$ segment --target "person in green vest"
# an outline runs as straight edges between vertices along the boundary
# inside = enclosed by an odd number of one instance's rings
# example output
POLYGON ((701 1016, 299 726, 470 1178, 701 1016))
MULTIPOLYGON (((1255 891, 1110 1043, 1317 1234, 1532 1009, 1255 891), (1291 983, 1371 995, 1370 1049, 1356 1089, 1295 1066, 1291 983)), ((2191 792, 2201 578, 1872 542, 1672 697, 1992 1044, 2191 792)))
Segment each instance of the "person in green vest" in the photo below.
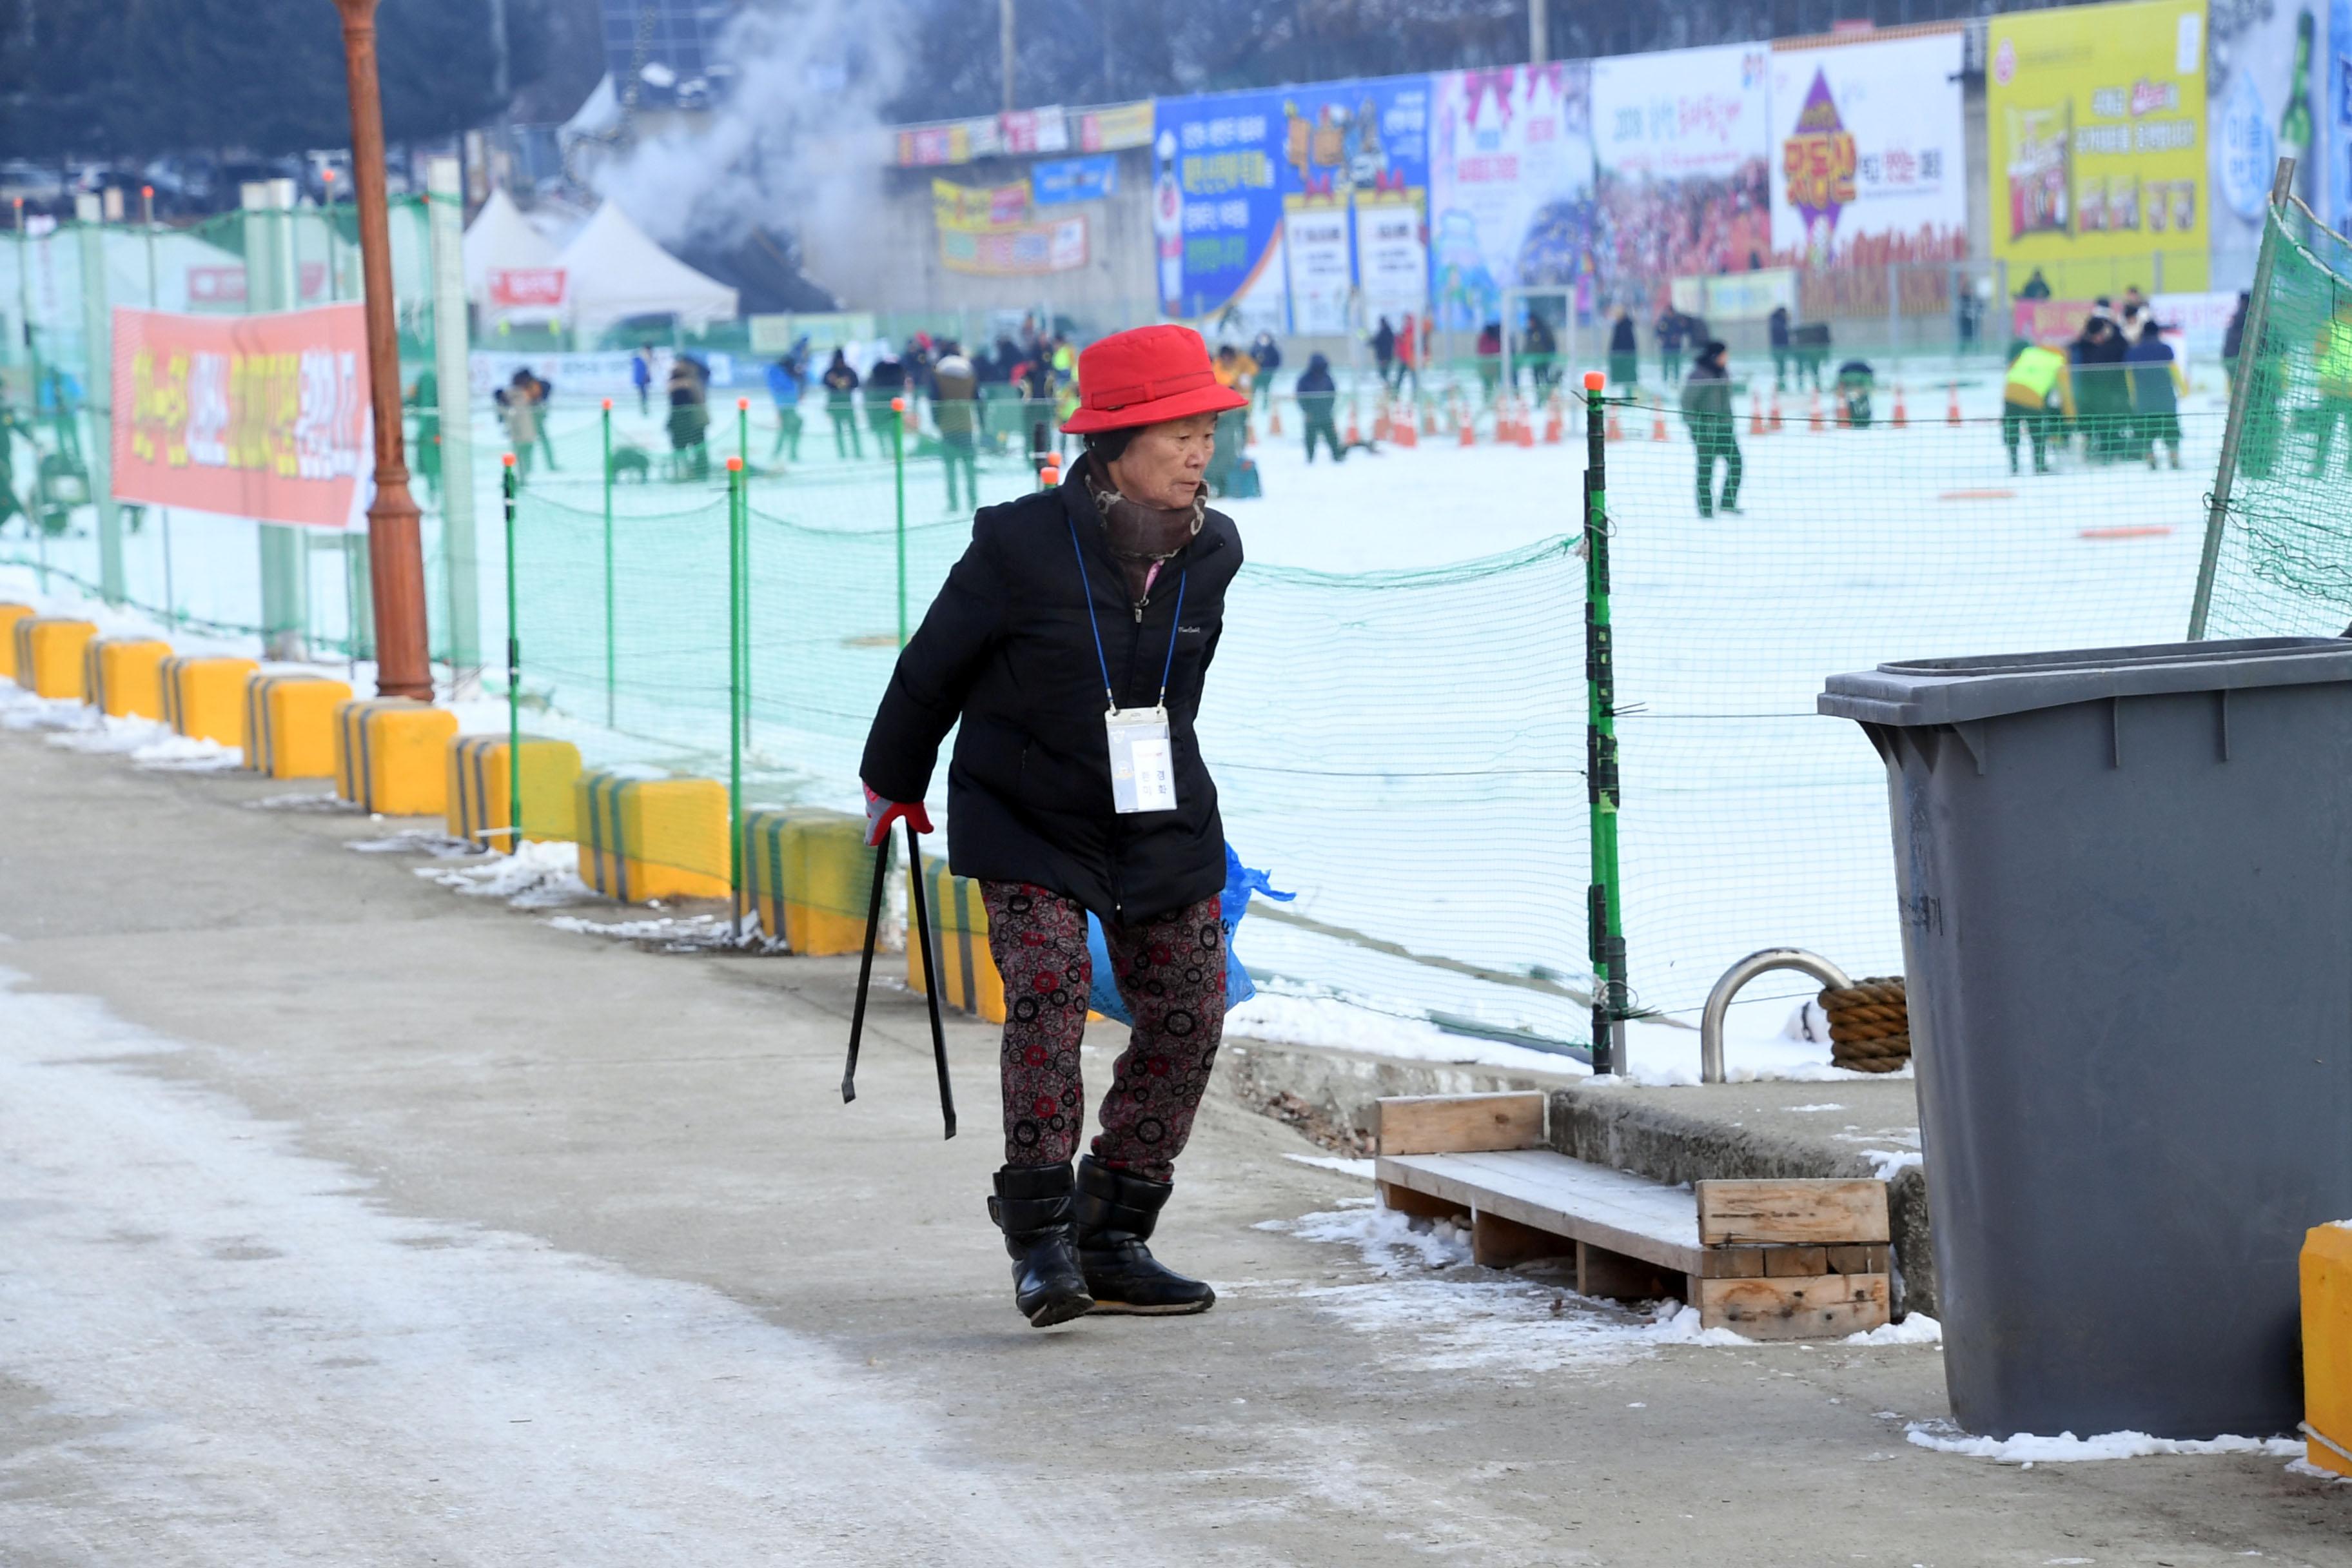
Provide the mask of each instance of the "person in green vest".
POLYGON ((2020 430, 2030 436, 2036 474, 2048 474, 2047 446, 2056 418, 2073 419, 2075 411, 2072 378, 2065 355, 2019 338, 2010 344, 2008 371, 2004 389, 2001 433, 2012 475, 2019 471, 2020 430))
POLYGON ((2325 478, 2336 427, 2352 417, 2352 303, 2340 306, 2320 328, 2313 351, 2318 396, 2316 405, 2301 413, 2298 422, 2312 429, 2315 438, 2312 478, 2325 478))

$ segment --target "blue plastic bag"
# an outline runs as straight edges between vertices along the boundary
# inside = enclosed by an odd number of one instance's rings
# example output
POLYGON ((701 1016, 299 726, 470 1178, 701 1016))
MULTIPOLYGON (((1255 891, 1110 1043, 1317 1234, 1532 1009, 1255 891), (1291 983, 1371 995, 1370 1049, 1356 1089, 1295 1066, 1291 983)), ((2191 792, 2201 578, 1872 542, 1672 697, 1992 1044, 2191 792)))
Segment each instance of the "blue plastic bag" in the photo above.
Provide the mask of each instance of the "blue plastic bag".
MULTIPOLYGON (((1226 845, 1226 882, 1220 898, 1226 964, 1226 1005, 1228 1010, 1255 995, 1255 987, 1235 952, 1234 935, 1254 892, 1279 901, 1291 901, 1297 895, 1272 889, 1267 873, 1244 868, 1230 844, 1226 845)), ((1117 987, 1100 921, 1090 912, 1087 918, 1087 938, 1093 977, 1089 1005, 1091 1009, 1123 1025, 1132 1025, 1132 1017, 1117 987)))

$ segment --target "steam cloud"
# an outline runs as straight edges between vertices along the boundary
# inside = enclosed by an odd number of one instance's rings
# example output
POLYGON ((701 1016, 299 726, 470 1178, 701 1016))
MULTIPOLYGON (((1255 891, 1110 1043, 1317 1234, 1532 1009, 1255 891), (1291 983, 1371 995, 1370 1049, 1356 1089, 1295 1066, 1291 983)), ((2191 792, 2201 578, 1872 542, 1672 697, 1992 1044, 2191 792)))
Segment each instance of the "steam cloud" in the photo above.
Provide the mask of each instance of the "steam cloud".
POLYGON ((816 227, 837 231, 861 221, 859 209, 879 200, 879 172, 869 148, 884 123, 880 110, 900 87, 908 66, 902 40, 915 22, 906 0, 772 0, 743 9, 723 33, 719 52, 734 68, 733 79, 709 121, 697 129, 677 124, 639 142, 596 172, 593 184, 655 238, 673 247, 698 242, 730 246, 757 226, 789 233, 816 227))

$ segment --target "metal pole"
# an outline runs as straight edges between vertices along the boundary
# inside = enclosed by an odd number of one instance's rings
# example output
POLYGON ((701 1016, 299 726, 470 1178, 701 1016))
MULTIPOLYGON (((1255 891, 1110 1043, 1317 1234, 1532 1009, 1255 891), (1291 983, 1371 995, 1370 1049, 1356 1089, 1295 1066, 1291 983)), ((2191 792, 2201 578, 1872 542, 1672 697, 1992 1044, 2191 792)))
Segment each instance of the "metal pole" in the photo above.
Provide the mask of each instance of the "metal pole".
POLYGON ((86 354, 83 405, 90 437, 85 460, 96 517, 100 551, 100 591, 104 603, 120 607, 127 597, 121 514, 111 488, 111 460, 115 393, 112 383, 111 318, 107 307, 108 274, 105 258, 106 234, 101 198, 87 194, 76 199, 76 237, 82 296, 82 328, 86 354))
POLYGON ((732 932, 737 942, 742 940, 744 921, 742 787, 743 722, 742 698, 745 640, 742 567, 745 502, 745 468, 741 457, 728 460, 728 500, 730 672, 730 878, 732 900, 732 932))
POLYGON ((1000 18, 1000 63, 1003 112, 1010 114, 1015 107, 1015 76, 1017 61, 1015 37, 1015 0, 999 0, 1000 18))
POLYGON ((352 137, 352 160, 362 259, 375 453, 375 493, 368 516, 380 695, 430 700, 433 697, 419 510, 411 494, 405 460, 390 243, 383 130, 376 58, 376 0, 336 0, 341 18, 352 137))
POLYGON ((1548 0, 1528 0, 1529 37, 1529 61, 1535 64, 1542 64, 1549 59, 1548 28, 1548 0))
POLYGON ((1613 647, 1610 612, 1609 529, 1606 505, 1604 376, 1596 371, 1585 374, 1588 463, 1585 478, 1586 601, 1588 713, 1588 782, 1591 874, 1588 901, 1591 958, 1595 975, 1591 1017, 1593 1073, 1622 1075, 1625 1070, 1624 1023, 1629 1012, 1618 853, 1620 795, 1618 752, 1613 719, 1613 647))
POLYGON ((509 821, 508 826, 509 853, 520 855, 522 842, 521 772, 520 693, 519 575, 516 547, 517 481, 514 453, 504 454, 502 473, 508 629, 507 649, 509 747, 508 756, 509 821))
POLYGON ((891 400, 892 420, 891 424, 896 491, 896 545, 897 565, 898 646, 903 649, 908 640, 908 584, 903 422, 906 401, 902 396, 891 400))
POLYGON ((747 486, 751 469, 748 443, 748 417, 749 397, 738 397, 739 451, 747 486))
POLYGON ((2223 530, 2226 524, 2253 379, 2258 374, 2279 230, 2293 185, 2296 160, 2282 156, 2277 164, 2247 310, 2192 602, 2188 641, 2204 639, 2223 530))
POLYGON ((334 173, 330 165, 321 170, 325 200, 323 204, 326 280, 330 303, 340 302, 340 290, 335 252, 336 236, 333 219, 334 192, 334 173))
POLYGON ((616 727, 616 600, 614 565, 614 486, 612 454, 612 399, 603 399, 602 411, 604 588, 605 674, 607 692, 607 728, 616 727))
MULTIPOLYGON (((30 241, 26 226, 23 197, 16 197, 14 203, 17 245, 20 299, 19 322, 27 362, 31 388, 30 417, 36 430, 39 422, 42 376, 37 341, 30 317, 30 241)), ((37 586, 45 595, 48 591, 47 527, 37 516, 31 524, 36 544, 37 586)), ((37 468, 37 446, 35 449, 37 468)))
POLYGON ((447 655, 455 678, 473 676, 481 666, 478 558, 476 522, 467 309, 462 258, 463 174, 457 158, 443 157, 429 161, 425 214, 430 262, 435 405, 430 410, 440 451, 438 495, 447 655))

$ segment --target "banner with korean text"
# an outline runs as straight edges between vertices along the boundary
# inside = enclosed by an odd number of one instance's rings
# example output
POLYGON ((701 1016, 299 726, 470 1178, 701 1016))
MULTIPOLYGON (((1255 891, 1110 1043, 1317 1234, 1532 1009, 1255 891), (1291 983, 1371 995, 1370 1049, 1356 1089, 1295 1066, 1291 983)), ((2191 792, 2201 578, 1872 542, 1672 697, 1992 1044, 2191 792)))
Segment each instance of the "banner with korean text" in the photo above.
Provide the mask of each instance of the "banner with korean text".
POLYGON ((1772 253, 1783 263, 1813 267, 1956 260, 1968 256, 1968 206, 1962 82, 1963 32, 1957 26, 1877 40, 1865 34, 1775 45, 1770 61, 1772 253))
POLYGON ((117 500, 248 518, 272 523, 336 529, 362 527, 373 488, 373 458, 362 306, 355 302, 300 310, 236 317, 200 316, 118 307, 113 313, 113 375, 117 399, 112 444, 112 488, 117 500))

